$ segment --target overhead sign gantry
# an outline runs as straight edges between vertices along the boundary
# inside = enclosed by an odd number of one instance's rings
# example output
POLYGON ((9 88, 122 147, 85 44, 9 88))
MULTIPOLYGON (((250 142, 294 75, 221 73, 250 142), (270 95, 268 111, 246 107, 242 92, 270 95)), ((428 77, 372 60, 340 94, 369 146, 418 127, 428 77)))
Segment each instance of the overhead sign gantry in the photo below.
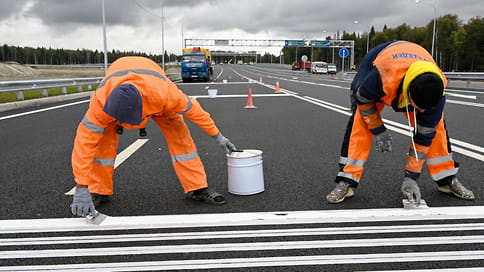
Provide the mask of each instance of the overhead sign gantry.
POLYGON ((340 48, 349 48, 351 52, 350 66, 354 66, 354 40, 304 40, 306 39, 298 40, 283 40, 261 39, 200 39, 186 38, 184 41, 184 47, 255 47, 309 47, 313 48, 317 47, 340 48))

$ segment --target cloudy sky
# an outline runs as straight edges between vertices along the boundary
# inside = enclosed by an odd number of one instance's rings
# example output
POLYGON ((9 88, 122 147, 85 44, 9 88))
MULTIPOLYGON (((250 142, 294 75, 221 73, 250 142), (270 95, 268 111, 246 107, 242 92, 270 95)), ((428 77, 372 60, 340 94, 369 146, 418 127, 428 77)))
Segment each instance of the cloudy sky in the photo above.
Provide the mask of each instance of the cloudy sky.
MULTIPOLYGON (((134 51, 158 54, 162 53, 162 7, 164 22, 164 48, 170 53, 180 54, 182 46, 182 38, 233 39, 322 39, 339 31, 356 32, 367 32, 372 25, 378 32, 385 24, 392 28, 404 23, 414 27, 424 26, 432 20, 435 6, 437 16, 455 13, 464 24, 471 18, 484 15, 484 5, 482 0, 420 0, 420 4, 413 0, 247 0, 105 0, 108 50, 134 51)), ((21 46, 103 50, 102 0, 0 0, 0 45, 4 44, 21 46)), ((264 48, 248 48, 262 52, 270 51, 264 48)))

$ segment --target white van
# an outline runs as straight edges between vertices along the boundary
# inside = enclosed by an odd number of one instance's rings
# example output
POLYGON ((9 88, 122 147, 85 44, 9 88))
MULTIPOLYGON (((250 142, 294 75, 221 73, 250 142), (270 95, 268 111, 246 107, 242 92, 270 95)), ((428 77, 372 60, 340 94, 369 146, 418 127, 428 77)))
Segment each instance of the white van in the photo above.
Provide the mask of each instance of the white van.
POLYGON ((327 69, 328 74, 336 74, 337 70, 336 65, 332 64, 328 64, 327 69))
POLYGON ((312 62, 311 65, 311 73, 316 74, 327 74, 328 72, 327 63, 325 62, 312 62))

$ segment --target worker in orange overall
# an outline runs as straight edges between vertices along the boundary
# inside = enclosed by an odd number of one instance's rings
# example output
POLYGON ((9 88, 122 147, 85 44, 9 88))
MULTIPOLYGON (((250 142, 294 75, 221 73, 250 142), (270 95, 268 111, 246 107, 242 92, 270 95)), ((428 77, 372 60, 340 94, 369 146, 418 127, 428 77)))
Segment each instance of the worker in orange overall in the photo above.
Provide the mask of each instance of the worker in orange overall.
POLYGON ((401 189, 405 197, 420 205, 421 195, 417 182, 425 161, 431 177, 436 182, 440 191, 451 194, 462 199, 471 200, 475 198, 473 192, 463 186, 456 176, 458 169, 458 163, 454 161, 444 120, 443 112, 445 103, 445 97, 444 90, 447 83, 447 79, 428 52, 420 46, 414 43, 406 41, 394 41, 379 45, 368 52, 363 60, 362 64, 351 85, 352 109, 353 113, 349 120, 341 150, 341 156, 339 162, 340 169, 334 181, 338 184, 327 196, 327 202, 332 203, 340 203, 347 197, 354 196, 354 190, 359 184, 367 158, 370 152, 373 135, 376 139, 376 150, 382 152, 392 152, 392 138, 385 126, 380 115, 385 105, 390 106, 396 111, 403 112, 409 122, 409 128, 413 127, 411 144, 409 150, 401 189))
POLYGON ((74 178, 77 183, 72 205, 72 214, 82 216, 95 215, 95 207, 109 200, 109 196, 113 194, 113 183, 112 179, 119 134, 125 129, 140 129, 140 134, 145 133, 144 128, 149 119, 153 119, 157 124, 165 136, 175 171, 186 193, 193 199, 216 205, 225 204, 225 197, 208 187, 206 173, 188 129, 183 119, 183 115, 196 124, 213 138, 228 154, 236 149, 232 143, 222 135, 208 113, 202 109, 197 101, 188 97, 171 81, 167 77, 159 65, 147 58, 141 57, 122 57, 111 64, 98 88, 92 97, 87 111, 78 127, 72 154, 72 165, 74 178))

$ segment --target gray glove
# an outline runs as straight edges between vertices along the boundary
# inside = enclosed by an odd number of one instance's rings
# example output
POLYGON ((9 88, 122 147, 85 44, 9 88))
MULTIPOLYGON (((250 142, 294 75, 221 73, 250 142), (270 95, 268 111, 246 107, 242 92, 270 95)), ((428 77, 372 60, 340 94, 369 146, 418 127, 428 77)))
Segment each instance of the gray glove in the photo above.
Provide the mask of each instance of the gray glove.
POLYGON ((213 138, 220 147, 224 150, 226 154, 231 154, 234 150, 235 152, 236 148, 234 144, 233 144, 219 132, 220 133, 215 136, 212 136, 213 138))
POLYGON ((385 130, 385 131, 377 135, 376 136, 376 150, 379 152, 391 152, 392 150, 392 138, 390 134, 389 134, 387 130, 385 130))
POLYGON ((421 194, 418 186, 416 181, 413 179, 409 177, 405 177, 402 184, 401 190, 405 197, 407 197, 410 202, 414 202, 418 204, 420 204, 421 198, 421 194))
POLYGON ((85 217, 89 214, 90 214, 94 217, 98 216, 97 215, 91 195, 87 187, 76 187, 75 193, 73 198, 73 202, 71 206, 72 212, 75 215, 85 217))

